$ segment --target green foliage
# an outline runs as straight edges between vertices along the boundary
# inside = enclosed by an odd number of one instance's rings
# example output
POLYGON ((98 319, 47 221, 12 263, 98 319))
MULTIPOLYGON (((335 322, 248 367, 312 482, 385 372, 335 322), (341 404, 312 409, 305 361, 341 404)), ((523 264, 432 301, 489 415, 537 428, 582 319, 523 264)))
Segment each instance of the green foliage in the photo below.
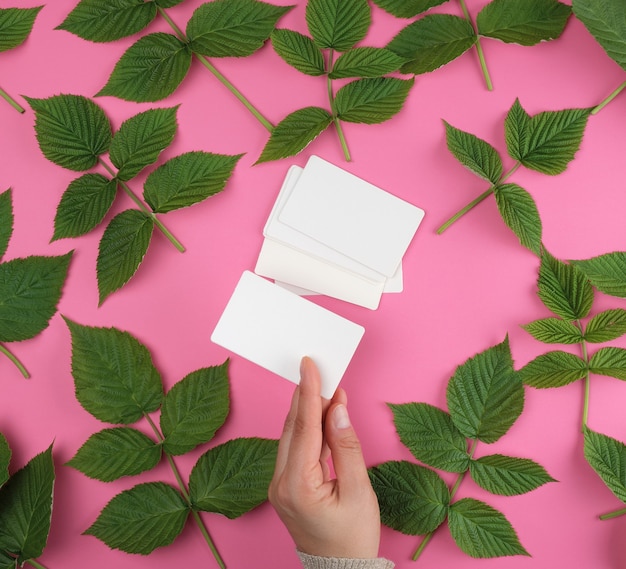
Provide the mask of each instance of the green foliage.
POLYGON ((330 79, 355 78, 355 77, 370 78, 380 77, 398 70, 405 60, 389 50, 384 48, 366 47, 357 47, 341 55, 334 63, 332 70, 329 74, 330 79))
POLYGON ((581 342, 583 338, 581 331, 570 322, 557 318, 550 317, 534 321, 522 327, 539 341, 550 344, 554 343, 559 344, 576 344, 581 342))
POLYGON ((2 433, 0 433, 0 488, 9 478, 9 467, 12 453, 10 448, 8 442, 2 433))
POLYGON ((199 525, 212 551, 216 551, 196 510, 218 513, 231 518, 238 517, 265 501, 277 454, 277 441, 257 438, 239 438, 210 449, 201 456, 192 470, 187 491, 173 458, 212 440, 228 415, 230 403, 227 364, 195 370, 177 383, 164 395, 161 378, 146 347, 128 333, 115 329, 83 326, 66 319, 72 338, 72 367, 77 399, 84 409, 101 421, 128 425, 144 418, 156 436, 156 441, 132 427, 107 428, 90 437, 67 464, 88 476, 105 482, 154 469, 164 453, 179 485, 178 489, 164 483, 142 483, 114 497, 105 507, 86 533, 95 536, 110 547, 131 553, 147 554, 174 541, 190 516, 199 525), (161 408, 159 429, 149 416, 161 408))
POLYGON ((448 413, 426 403, 390 404, 396 429, 401 441, 419 461, 435 468, 459 474, 451 492, 437 473, 426 467, 411 463, 390 461, 369 469, 369 474, 380 505, 382 523, 398 531, 411 535, 428 535, 418 549, 413 559, 417 559, 431 535, 447 518, 450 531, 458 546, 470 556, 485 558, 527 554, 511 525, 501 513, 484 503, 470 498, 454 501, 454 497, 467 471, 479 486, 494 494, 510 496, 526 493, 554 480, 540 465, 529 459, 495 455, 474 459, 477 440, 492 444, 508 431, 521 413, 525 400, 520 374, 514 371, 508 339, 470 358, 456 370, 447 387, 448 413))
POLYGON ((606 294, 622 298, 626 298, 626 252, 612 252, 585 260, 572 260, 571 264, 580 269, 597 289, 606 294))
POLYGON ((589 368, 592 373, 613 377, 626 381, 626 349, 615 347, 603 347, 594 353, 589 362, 589 368))
POLYGON ((448 0, 374 0, 374 3, 383 9, 395 16, 401 18, 411 18, 447 1, 448 0))
POLYGON ((31 32, 36 18, 43 6, 31 8, 10 8, 0 9, 0 53, 14 48, 22 44, 27 38, 31 32))
POLYGON ((312 39, 298 32, 285 29, 275 29, 270 36, 273 49, 287 63, 299 71, 307 75, 314 76, 320 76, 325 74, 325 65, 323 55, 312 39))
POLYGON ((587 461, 607 486, 619 500, 626 503, 626 445, 619 441, 613 438, 591 430, 587 427, 584 431, 584 453, 587 461))
POLYGON ((553 351, 539 356, 530 362, 519 371, 522 378, 523 383, 532 387, 539 388, 561 387, 585 377, 587 370, 585 362, 578 357, 570 353, 559 351, 553 351))
POLYGON ((610 309, 599 313, 589 320, 585 330, 585 341, 592 343, 602 343, 616 339, 626 334, 626 310, 618 308, 619 309, 610 309))
POLYGON ((14 219, 12 201, 12 193, 10 189, 0 194, 0 261, 1 261, 7 250, 13 231, 14 219))
POLYGON ((493 190, 499 212, 504 222, 516 235, 522 245, 537 255, 540 255, 542 235, 542 224, 538 210, 533 198, 526 190, 516 184, 510 183, 493 186, 493 190))
POLYGON ((306 22, 314 42, 320 49, 330 49, 340 52, 346 52, 365 37, 371 22, 370 9, 367 0, 308 0, 306 11, 306 22))

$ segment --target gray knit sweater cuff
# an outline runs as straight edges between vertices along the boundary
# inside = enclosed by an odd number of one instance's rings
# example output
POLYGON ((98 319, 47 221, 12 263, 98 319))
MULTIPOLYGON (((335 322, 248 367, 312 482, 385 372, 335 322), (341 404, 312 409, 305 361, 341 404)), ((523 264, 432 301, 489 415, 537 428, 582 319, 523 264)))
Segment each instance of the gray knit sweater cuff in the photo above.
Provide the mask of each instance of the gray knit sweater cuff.
POLYGON ((393 569, 395 564, 390 561, 382 558, 372 559, 358 559, 342 558, 320 557, 306 554, 298 551, 298 555, 303 565, 304 569, 393 569))

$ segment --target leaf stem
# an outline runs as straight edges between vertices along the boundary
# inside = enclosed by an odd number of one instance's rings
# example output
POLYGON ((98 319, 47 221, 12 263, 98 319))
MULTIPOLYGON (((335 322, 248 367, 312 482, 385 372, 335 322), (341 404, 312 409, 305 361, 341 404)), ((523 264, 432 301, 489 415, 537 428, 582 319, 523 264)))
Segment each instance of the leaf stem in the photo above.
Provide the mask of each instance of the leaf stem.
MULTIPOLYGON (((206 57, 200 54, 194 52, 195 57, 240 101, 267 130, 271 133, 275 126, 267 119, 260 112, 222 73, 218 71, 206 57)), ((166 21, 174 31, 181 41, 189 44, 188 38, 166 12, 163 8, 158 7, 158 12, 166 21)))
POLYGON ((598 113, 616 97, 626 88, 626 81, 619 86, 608 96, 598 105, 591 111, 591 114, 594 115, 598 113))
MULTIPOLYGON (((178 240, 165 226, 157 217, 155 213, 148 209, 141 200, 124 181, 118 179, 119 184, 121 185, 125 192, 139 208, 142 212, 152 219, 155 224, 159 229, 167 238, 181 253, 185 252, 185 248, 178 240)), ((99 157, 98 160, 101 166, 114 178, 116 177, 116 173, 103 159, 99 157)))
POLYGON ((615 518, 624 515, 626 515, 626 508, 622 508, 622 509, 600 515, 599 518, 601 520, 606 520, 615 518))
POLYGON ((29 379, 30 375, 24 366, 15 355, 10 352, 4 345, 0 344, 0 353, 4 354, 17 368, 20 371, 24 378, 29 379))
POLYGON ((47 568, 34 559, 28 559, 30 560, 26 560, 25 562, 38 569, 45 569, 47 568))
MULTIPOLYGON (((587 344, 583 337, 581 344, 581 348, 583 357, 587 370, 584 380, 584 397, 582 419, 581 430, 583 433, 588 424, 589 405, 590 395, 590 383, 589 358, 587 344)), ((582 335, 584 335, 584 330, 581 322, 577 319, 576 324, 582 335)))
POLYGON ((14 99, 5 91, 1 88, 0 89, 0 97, 1 97, 6 100, 9 104, 19 112, 24 114, 25 110, 15 99, 14 99))
POLYGON ((469 22, 473 29, 476 36, 476 48, 481 68, 488 91, 493 91, 493 86, 486 62, 479 35, 475 25, 471 18, 465 2, 465 0, 459 0, 465 19, 469 22))
POLYGON ((332 86, 332 81, 329 75, 332 69, 334 56, 334 52, 331 48, 329 51, 326 73, 327 77, 327 87, 330 107, 332 116, 343 152, 345 160, 349 163, 351 160, 351 156, 343 130, 335 108, 335 101, 332 86))
POLYGON ((497 183, 493 185, 454 215, 443 224, 436 230, 436 234, 441 234, 447 230, 455 222, 494 192, 495 187, 496 187, 508 179, 521 166, 521 162, 518 161, 510 170, 500 177, 497 183))
MULTIPOLYGON (((213 540, 210 535, 199 513, 193 507, 189 492, 176 465, 172 456, 166 452, 164 453, 176 480, 180 490, 191 512, 193 518, 204 538, 220 568, 221 569, 226 569, 226 565, 218 551, 213 540)), ((161 444, 165 439, 160 431, 147 413, 143 414, 161 444)))

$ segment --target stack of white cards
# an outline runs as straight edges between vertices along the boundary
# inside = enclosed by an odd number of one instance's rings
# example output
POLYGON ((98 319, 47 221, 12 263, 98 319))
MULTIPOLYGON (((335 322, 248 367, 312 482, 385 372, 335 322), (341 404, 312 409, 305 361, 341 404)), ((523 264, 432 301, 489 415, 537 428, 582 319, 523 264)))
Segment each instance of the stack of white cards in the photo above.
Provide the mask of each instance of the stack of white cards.
POLYGON ((401 261, 424 215, 424 211, 316 156, 312 156, 304 168, 291 166, 263 231, 265 237, 255 270, 257 274, 273 279, 278 283, 292 286, 294 292, 305 293, 309 291, 333 297, 372 309, 377 309, 383 292, 398 292, 402 290, 401 261))

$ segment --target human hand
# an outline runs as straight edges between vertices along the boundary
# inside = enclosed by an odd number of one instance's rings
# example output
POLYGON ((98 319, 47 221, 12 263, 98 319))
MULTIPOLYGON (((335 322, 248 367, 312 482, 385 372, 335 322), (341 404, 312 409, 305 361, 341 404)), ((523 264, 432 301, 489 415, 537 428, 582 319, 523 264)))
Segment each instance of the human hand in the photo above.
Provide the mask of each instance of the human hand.
POLYGON ((347 400, 345 392, 339 388, 330 402, 320 396, 320 377, 318 369, 310 358, 304 357, 301 363, 301 381, 294 393, 279 445, 275 473, 269 489, 269 499, 294 540, 299 551, 315 556, 353 558, 377 558, 380 538, 380 518, 378 502, 368 476, 359 441, 349 419, 346 406, 347 400), (336 479, 331 479, 328 458, 332 458, 336 479))

